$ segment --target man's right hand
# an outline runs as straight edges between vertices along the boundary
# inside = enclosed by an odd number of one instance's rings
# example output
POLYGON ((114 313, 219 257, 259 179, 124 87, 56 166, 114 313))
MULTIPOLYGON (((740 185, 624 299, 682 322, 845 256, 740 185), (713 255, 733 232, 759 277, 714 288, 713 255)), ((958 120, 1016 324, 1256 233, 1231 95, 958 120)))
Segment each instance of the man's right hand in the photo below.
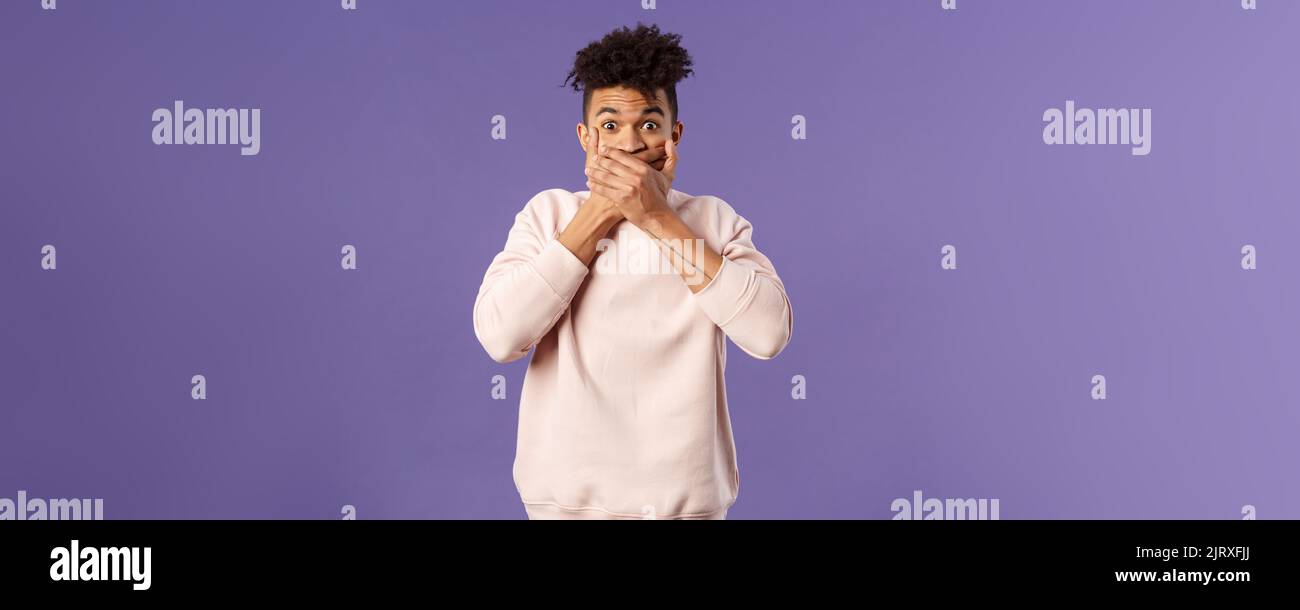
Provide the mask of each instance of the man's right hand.
MULTIPOLYGON (((615 223, 625 219, 612 200, 597 194, 591 191, 592 184, 589 177, 587 181, 588 190, 591 194, 583 206, 594 205, 603 216, 613 218, 615 223)), ((597 166, 596 161, 600 154, 604 152, 601 148, 599 128, 593 128, 589 126, 586 141, 586 155, 585 166, 588 171, 597 166)))
MULTIPOLYGON (((612 228, 625 218, 614 203, 605 197, 593 193, 581 205, 574 217, 558 236, 558 240, 572 253, 585 264, 590 265, 597 253, 598 242, 608 234, 612 228)), ((592 167, 599 153, 599 130, 589 127, 586 139, 586 167, 592 167)))

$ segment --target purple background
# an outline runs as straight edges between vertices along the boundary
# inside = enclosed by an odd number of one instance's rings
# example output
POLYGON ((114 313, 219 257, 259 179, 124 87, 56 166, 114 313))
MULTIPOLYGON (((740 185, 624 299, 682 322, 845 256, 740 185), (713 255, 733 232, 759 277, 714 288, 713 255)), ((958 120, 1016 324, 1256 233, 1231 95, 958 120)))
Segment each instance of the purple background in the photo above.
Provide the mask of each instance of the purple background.
POLYGON ((543 188, 585 189, 576 135, 581 96, 560 86, 576 50, 616 26, 648 21, 683 35, 698 72, 679 86, 684 134, 678 190, 721 196, 755 224, 755 243, 772 258, 790 293, 795 319, 792 344, 773 362, 755 361, 729 345, 728 389, 741 471, 740 497, 729 518, 891 518, 890 501, 919 489, 928 497, 1000 498, 1001 518, 1239 518, 1242 504, 1255 504, 1260 518, 1300 518, 1297 279, 1300 4, 1265 0, 1251 13, 1234 1, 960 1, 957 12, 940 11, 939 0, 808 2, 660 1, 658 11, 641 11, 638 2, 444 2, 359 0, 359 11, 343 12, 336 1, 59 1, 57 12, 41 12, 38 0, 0 2, 0 386, 0 497, 102 497, 107 518, 339 518, 342 504, 356 505, 359 518, 524 518, 511 473, 524 360, 502 367, 489 359, 473 336, 470 311, 483 273, 523 203, 543 188), (153 146, 150 114, 180 98, 190 107, 261 107, 261 154, 242 158, 235 146, 153 146), (1069 99, 1088 107, 1152 107, 1152 154, 1132 157, 1127 146, 1045 146, 1040 115, 1069 99), (940 246, 957 245, 959 270, 939 269, 940 246), (358 246, 358 271, 339 269, 342 244, 358 246), (509 401, 490 400, 491 376, 508 377, 509 401), (190 376, 207 375, 208 400, 190 400, 190 376), (59 269, 40 270, 40 247, 57 245, 59 269), (508 140, 490 139, 492 114, 508 116, 508 140), (792 114, 808 116, 808 140, 790 139, 792 114), (1258 247, 1259 269, 1240 269, 1241 245, 1258 247), (1094 373, 1107 375, 1108 400, 1089 399, 1094 373), (808 377, 808 400, 790 399, 793 374, 808 377))

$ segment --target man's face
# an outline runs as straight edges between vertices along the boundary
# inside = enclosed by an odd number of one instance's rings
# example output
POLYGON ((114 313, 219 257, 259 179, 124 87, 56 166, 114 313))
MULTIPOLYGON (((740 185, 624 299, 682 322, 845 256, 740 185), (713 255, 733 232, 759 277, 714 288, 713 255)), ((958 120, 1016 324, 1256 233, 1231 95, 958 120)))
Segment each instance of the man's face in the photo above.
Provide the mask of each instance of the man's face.
POLYGON ((601 147, 623 150, 649 164, 657 170, 662 170, 666 158, 665 141, 672 136, 675 142, 680 140, 682 125, 672 117, 665 91, 657 89, 655 99, 648 99, 634 89, 616 86, 594 90, 588 107, 586 125, 578 125, 578 135, 585 151, 588 129, 598 129, 601 147))

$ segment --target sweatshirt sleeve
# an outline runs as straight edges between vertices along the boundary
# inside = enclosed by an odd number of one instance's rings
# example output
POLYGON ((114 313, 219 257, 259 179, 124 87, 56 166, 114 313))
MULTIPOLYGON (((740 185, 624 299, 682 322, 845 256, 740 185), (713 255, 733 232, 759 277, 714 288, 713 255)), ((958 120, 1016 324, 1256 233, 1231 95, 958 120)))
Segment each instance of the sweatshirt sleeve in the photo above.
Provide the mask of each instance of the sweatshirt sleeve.
POLYGON ((544 337, 564 314, 589 271, 586 265, 557 240, 559 229, 546 230, 545 215, 556 211, 538 209, 552 202, 539 194, 517 215, 503 250, 495 256, 485 274, 474 305, 473 316, 475 335, 486 351, 496 362, 507 363, 521 358, 544 337))
POLYGON ((723 261, 717 275, 701 290, 693 295, 698 305, 741 350, 757 359, 771 359, 781 352, 788 343, 792 332, 792 310, 783 284, 770 260, 753 245, 751 224, 732 210, 727 204, 720 202, 722 219, 720 224, 724 240, 721 253, 723 261))

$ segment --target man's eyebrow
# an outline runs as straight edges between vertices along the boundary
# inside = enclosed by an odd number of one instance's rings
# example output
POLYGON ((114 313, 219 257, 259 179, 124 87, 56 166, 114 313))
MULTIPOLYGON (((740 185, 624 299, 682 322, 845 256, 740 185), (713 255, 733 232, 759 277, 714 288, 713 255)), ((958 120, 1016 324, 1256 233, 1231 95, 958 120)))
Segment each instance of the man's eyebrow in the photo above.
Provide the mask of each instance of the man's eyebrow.
MULTIPOLYGON (((662 109, 658 106, 649 106, 642 111, 641 115, 643 116, 654 113, 664 116, 662 109)), ((609 113, 617 115, 618 111, 614 108, 610 107, 601 107, 595 115, 598 116, 605 113, 609 113)))

